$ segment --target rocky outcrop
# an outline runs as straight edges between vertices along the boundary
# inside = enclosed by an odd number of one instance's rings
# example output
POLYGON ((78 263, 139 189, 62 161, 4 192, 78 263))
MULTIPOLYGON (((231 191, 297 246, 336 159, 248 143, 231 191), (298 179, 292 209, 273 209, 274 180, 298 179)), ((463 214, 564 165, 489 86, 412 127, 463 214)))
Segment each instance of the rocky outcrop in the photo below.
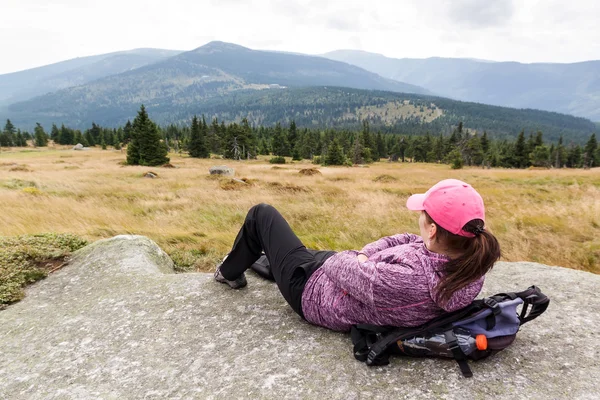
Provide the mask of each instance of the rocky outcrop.
POLYGON ((549 310, 539 318, 523 327, 514 345, 495 356, 471 364, 475 377, 463 379, 455 363, 449 360, 393 358, 390 366, 370 368, 354 360, 349 336, 309 325, 293 313, 279 294, 275 285, 249 274, 248 288, 235 291, 213 281, 211 273, 174 274, 171 260, 154 242, 140 236, 119 236, 97 242, 75 253, 70 265, 28 289, 26 299, 0 312, 0 397, 14 399, 144 398, 148 399, 181 398, 357 399, 362 398, 474 399, 479 398, 560 399, 597 399, 600 395, 600 340, 598 336, 600 275, 531 263, 498 263, 487 280, 483 294, 524 289, 532 284, 539 285, 552 300, 549 310))
POLYGON ((210 176, 211 175, 217 175, 228 176, 232 177, 235 175, 235 171, 233 168, 225 166, 214 166, 209 169, 210 176))

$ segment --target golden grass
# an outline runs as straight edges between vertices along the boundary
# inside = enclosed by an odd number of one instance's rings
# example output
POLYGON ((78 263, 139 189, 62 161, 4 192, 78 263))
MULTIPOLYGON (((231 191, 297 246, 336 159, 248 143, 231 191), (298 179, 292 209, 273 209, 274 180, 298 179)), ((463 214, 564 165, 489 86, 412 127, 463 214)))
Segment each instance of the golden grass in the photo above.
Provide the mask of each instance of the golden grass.
POLYGON ((383 236, 405 231, 418 233, 417 215, 405 209, 405 201, 410 194, 423 192, 440 179, 455 178, 471 183, 482 195, 486 203, 488 227, 498 236, 506 261, 528 260, 600 273, 600 170, 492 170, 474 169, 452 170, 446 165, 375 162, 368 168, 319 167, 320 174, 309 176, 299 174, 299 170, 315 167, 306 161, 274 169, 266 159, 253 161, 207 160, 192 159, 184 155, 170 154, 171 162, 176 168, 123 167, 124 152, 95 149, 79 153, 64 147, 44 150, 1 152, 0 164, 1 235, 12 235, 52 232, 77 234, 91 241, 124 233, 146 235, 154 240, 173 257, 182 269, 205 271, 213 269, 218 259, 227 252, 249 208, 263 201, 276 206, 308 247, 323 249, 356 249, 383 236), (223 164, 234 167, 242 183, 231 179, 209 177, 208 168, 223 164), (156 179, 142 178, 150 169, 159 175, 156 179), (14 169, 15 165, 27 165, 28 171, 14 169))

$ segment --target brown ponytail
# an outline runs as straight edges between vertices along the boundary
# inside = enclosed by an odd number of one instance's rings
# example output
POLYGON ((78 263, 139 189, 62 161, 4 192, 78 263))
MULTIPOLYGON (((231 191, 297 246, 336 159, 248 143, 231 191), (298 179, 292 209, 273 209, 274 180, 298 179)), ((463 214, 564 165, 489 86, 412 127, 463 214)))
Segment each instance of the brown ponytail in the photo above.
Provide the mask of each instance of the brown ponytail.
POLYGON ((445 275, 437 286, 440 293, 440 300, 442 304, 447 303, 453 293, 457 291, 486 274, 501 256, 499 243, 493 234, 484 229, 484 221, 477 219, 472 220, 464 226, 462 230, 475 234, 475 237, 468 237, 452 234, 440 226, 425 212, 427 223, 435 223, 437 231, 436 236, 440 243, 448 248, 449 252, 460 255, 444 264, 445 275))

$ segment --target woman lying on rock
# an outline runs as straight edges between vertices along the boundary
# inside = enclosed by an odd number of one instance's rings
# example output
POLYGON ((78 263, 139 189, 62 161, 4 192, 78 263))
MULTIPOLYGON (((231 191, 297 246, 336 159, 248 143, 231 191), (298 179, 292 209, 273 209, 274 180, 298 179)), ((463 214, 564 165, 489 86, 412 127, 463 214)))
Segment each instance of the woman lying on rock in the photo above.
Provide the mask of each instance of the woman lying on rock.
POLYGON ((251 208, 229 254, 217 268, 214 279, 236 289, 246 286, 245 271, 264 253, 269 261, 272 274, 283 296, 295 312, 311 323, 339 331, 349 331, 353 324, 389 325, 403 327, 418 326, 444 313, 462 308, 470 304, 480 292, 486 274, 500 257, 500 247, 495 237, 484 228, 485 215, 482 197, 469 185, 459 180, 449 179, 437 183, 424 194, 412 195, 407 202, 408 209, 420 212, 419 222, 420 236, 407 233, 386 237, 367 245, 360 251, 309 251, 293 232, 281 214, 271 206, 262 203, 251 208))

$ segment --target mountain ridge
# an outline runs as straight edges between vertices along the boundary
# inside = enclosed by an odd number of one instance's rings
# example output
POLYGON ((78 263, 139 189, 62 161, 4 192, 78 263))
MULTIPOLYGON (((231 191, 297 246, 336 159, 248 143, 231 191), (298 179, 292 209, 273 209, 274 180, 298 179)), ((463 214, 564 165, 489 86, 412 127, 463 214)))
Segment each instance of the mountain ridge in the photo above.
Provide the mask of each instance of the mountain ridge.
POLYGON ((79 57, 29 69, 0 75, 0 106, 11 104, 18 101, 24 101, 43 94, 89 82, 93 80, 156 62, 164 58, 174 56, 181 51, 149 48, 139 48, 130 50, 120 51, 85 57, 79 57), (120 62, 107 65, 107 61, 118 61, 120 62))
POLYGON ((323 54, 328 58, 350 63, 392 79, 396 79, 421 86, 441 96, 467 101, 518 108, 532 108, 576 115, 600 121, 600 60, 591 60, 572 63, 522 63, 514 61, 499 61, 491 62, 460 58, 441 58, 435 57, 423 59, 403 58, 390 58, 380 54, 361 51, 341 50, 323 54))

